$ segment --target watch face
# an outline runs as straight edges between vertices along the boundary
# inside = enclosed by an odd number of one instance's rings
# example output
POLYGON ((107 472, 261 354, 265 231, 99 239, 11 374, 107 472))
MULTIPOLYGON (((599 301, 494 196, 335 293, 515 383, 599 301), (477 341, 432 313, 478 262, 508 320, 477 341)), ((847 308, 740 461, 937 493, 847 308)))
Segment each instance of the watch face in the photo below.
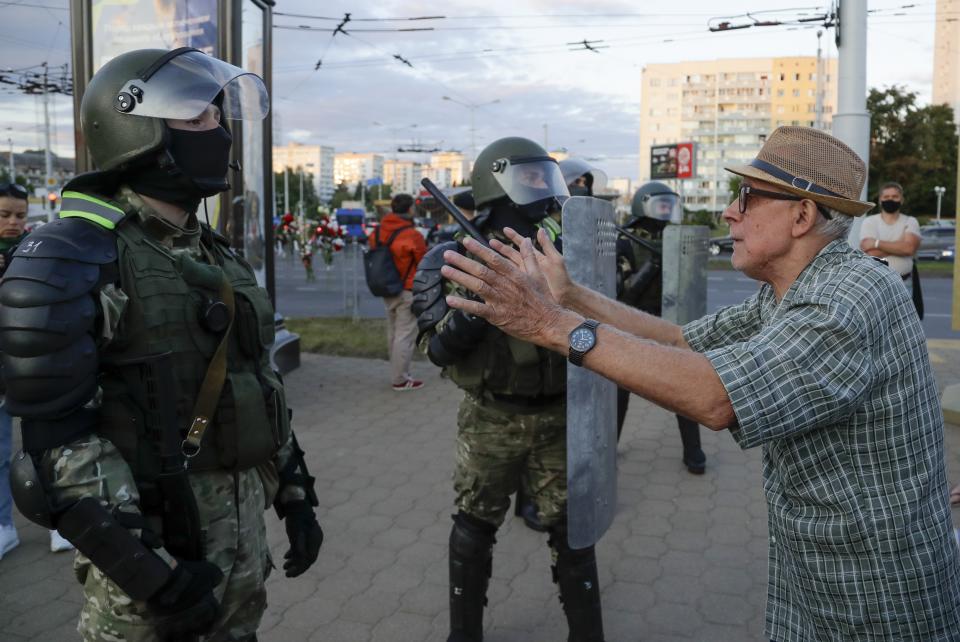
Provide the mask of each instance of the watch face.
POLYGON ((580 352, 586 352, 594 346, 596 338, 594 332, 588 328, 580 327, 572 332, 570 336, 570 347, 574 350, 580 352))

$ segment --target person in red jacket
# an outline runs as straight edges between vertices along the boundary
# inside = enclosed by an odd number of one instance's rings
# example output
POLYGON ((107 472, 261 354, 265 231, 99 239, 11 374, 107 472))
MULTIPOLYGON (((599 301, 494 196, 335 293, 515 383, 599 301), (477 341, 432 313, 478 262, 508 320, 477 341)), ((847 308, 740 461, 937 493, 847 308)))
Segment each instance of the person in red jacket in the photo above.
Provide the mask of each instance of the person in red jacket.
POLYGON ((400 295, 383 299, 386 310, 388 343, 392 378, 392 386, 395 391, 417 390, 423 386, 423 382, 412 378, 410 368, 417 332, 417 321, 411 310, 413 280, 417 266, 426 252, 425 240, 412 221, 413 196, 401 193, 394 196, 391 201, 391 212, 384 216, 376 233, 369 237, 370 247, 376 247, 379 242, 386 243, 395 230, 402 229, 389 247, 397 270, 404 282, 404 289, 400 295))

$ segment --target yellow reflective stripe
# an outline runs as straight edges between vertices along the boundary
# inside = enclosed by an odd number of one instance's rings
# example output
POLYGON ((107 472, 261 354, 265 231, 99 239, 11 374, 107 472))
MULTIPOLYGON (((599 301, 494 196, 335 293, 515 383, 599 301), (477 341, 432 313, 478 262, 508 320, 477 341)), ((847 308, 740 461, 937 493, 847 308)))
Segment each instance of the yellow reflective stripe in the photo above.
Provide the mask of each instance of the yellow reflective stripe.
POLYGON ((81 218, 86 219, 103 227, 110 230, 115 229, 116 226, 114 222, 108 219, 92 213, 80 211, 62 211, 58 214, 60 218, 81 218))
POLYGON ((560 235, 561 229, 560 225, 553 219, 548 216, 540 222, 539 226, 546 230, 552 242, 555 241, 558 236, 560 235))
POLYGON ((66 191, 62 193, 62 199, 73 198, 80 199, 101 207, 111 210, 121 217, 125 216, 123 210, 104 201, 79 192, 71 191, 66 191))

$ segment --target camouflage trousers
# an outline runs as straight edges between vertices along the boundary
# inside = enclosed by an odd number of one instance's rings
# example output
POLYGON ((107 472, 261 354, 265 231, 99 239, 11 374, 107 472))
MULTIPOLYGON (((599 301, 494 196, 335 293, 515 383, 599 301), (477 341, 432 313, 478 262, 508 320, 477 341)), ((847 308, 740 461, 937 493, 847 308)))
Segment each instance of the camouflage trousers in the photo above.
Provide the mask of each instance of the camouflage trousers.
MULTIPOLYGON (((265 581, 272 567, 266 536, 263 513, 265 508, 264 487, 256 470, 248 470, 240 473, 210 472, 190 474, 190 481, 197 501, 202 528, 205 534, 206 559, 219 567, 225 578, 215 590, 215 596, 220 604, 220 616, 211 633, 202 639, 209 641, 236 641, 253 639, 266 606, 265 581)), ((74 566, 78 578, 84 587, 84 600, 78 628, 83 640, 90 642, 159 642, 145 604, 132 600, 83 556, 78 554, 74 566)))
POLYGON ((525 494, 537 504, 540 521, 546 526, 557 524, 565 518, 567 497, 566 470, 566 408, 562 399, 539 407, 518 407, 466 394, 459 408, 457 446, 454 485, 457 506, 461 511, 499 527, 503 522, 510 505, 510 497, 523 483, 525 494))

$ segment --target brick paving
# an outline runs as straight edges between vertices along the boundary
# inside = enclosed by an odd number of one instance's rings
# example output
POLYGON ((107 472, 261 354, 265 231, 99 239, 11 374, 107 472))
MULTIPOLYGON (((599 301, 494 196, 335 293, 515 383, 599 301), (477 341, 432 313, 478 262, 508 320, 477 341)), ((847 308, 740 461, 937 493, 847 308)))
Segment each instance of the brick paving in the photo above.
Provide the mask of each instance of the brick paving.
MULTIPOLYGON (((415 362, 415 373, 428 383, 422 390, 398 394, 390 390, 386 362, 304 354, 302 367, 287 378, 295 425, 317 483, 326 538, 318 563, 299 579, 288 579, 275 572, 268 585, 270 603, 258 638, 264 642, 444 641, 447 627, 446 548, 452 510, 451 481, 456 407, 461 394, 428 363, 415 362)), ((759 449, 742 452, 727 434, 702 431, 708 467, 704 476, 690 476, 680 464, 681 447, 674 416, 634 397, 619 450, 619 501, 616 521, 597 548, 606 628, 609 642, 688 640, 744 642, 763 639, 763 612, 766 589, 766 511, 761 489, 759 449)), ((75 641, 75 621, 81 595, 70 570, 71 555, 49 553, 46 532, 18 517, 22 545, 0 561, 0 640, 75 641)), ((498 534, 486 621, 487 642, 558 642, 566 639, 566 626, 550 575, 546 537, 526 529, 512 517, 498 534)), ((960 341, 931 341, 930 348, 940 387, 960 382, 960 341)), ((947 426, 950 479, 960 479, 960 426, 947 426)), ((270 513, 268 524, 273 555, 280 560, 286 547, 282 526, 270 513)))

